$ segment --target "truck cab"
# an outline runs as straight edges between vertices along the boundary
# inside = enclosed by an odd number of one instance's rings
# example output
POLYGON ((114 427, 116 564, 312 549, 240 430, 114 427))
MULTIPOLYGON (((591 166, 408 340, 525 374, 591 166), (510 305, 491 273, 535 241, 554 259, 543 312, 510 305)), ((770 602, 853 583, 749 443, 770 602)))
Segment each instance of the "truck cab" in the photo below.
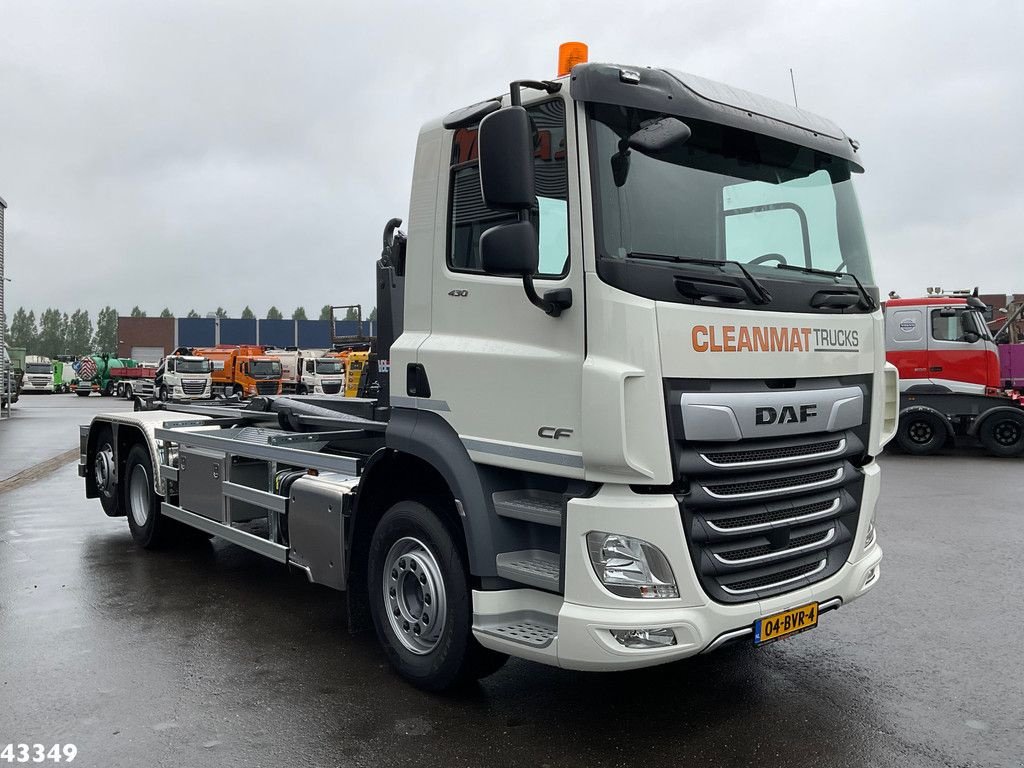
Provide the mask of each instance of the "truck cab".
POLYGON ((251 397, 258 395, 277 395, 282 393, 282 378, 283 372, 281 362, 276 356, 268 355, 264 346, 244 345, 237 346, 221 345, 213 348, 198 348, 192 351, 195 355, 207 358, 212 363, 212 381, 214 393, 230 396, 251 397))
POLYGON ((984 394, 1001 386, 999 351, 983 315, 986 306, 976 297, 964 294, 890 299, 885 306, 886 352, 887 360, 898 368, 902 391, 915 392, 984 394))
POLYGON ((23 391, 30 392, 54 393, 57 389, 55 378, 55 366, 51 359, 32 355, 26 358, 26 369, 23 381, 23 391))
POLYGON ((300 356, 298 363, 301 370, 299 378, 299 394, 334 395, 344 394, 345 386, 345 369, 343 361, 335 357, 327 357, 320 353, 300 356))
POLYGON ((195 355, 176 354, 165 357, 157 369, 154 382, 156 394, 161 400, 174 399, 188 400, 207 399, 212 398, 212 363, 204 357, 195 355))

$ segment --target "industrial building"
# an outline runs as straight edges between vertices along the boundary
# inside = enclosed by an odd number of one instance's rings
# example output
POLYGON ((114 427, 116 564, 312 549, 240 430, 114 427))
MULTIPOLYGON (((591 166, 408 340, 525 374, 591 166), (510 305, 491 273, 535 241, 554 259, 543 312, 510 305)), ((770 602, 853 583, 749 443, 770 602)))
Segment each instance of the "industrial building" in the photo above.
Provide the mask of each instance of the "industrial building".
MULTIPOLYGON (((207 318, 171 318, 122 316, 118 318, 118 341, 117 356, 121 358, 129 357, 141 362, 156 363, 165 355, 179 347, 208 347, 220 344, 259 345, 276 347, 329 348, 332 344, 331 322, 318 320, 207 318)), ((375 335, 375 322, 364 320, 361 327, 358 320, 336 320, 334 335, 351 337, 361 335, 369 337, 375 335)))

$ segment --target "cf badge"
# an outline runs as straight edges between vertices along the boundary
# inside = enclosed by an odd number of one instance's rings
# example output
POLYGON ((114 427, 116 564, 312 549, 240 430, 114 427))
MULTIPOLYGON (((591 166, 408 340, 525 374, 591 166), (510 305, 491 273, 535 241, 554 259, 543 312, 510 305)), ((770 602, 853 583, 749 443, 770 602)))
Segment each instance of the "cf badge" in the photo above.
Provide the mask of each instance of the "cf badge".
POLYGON ((538 436, 542 438, 558 440, 559 438, 570 437, 573 433, 573 429, 544 426, 538 430, 538 436))

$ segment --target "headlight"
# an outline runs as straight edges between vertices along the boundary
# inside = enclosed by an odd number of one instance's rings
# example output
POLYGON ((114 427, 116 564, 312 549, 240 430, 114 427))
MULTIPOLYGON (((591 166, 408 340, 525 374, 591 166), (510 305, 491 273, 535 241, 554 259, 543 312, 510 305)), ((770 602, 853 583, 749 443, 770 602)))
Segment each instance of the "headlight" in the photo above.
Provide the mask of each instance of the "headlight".
POLYGON ((634 598, 677 598, 679 594, 671 568, 666 557, 657 547, 643 540, 623 535, 595 531, 587 534, 588 549, 591 561, 599 580, 612 593, 620 596, 634 598))

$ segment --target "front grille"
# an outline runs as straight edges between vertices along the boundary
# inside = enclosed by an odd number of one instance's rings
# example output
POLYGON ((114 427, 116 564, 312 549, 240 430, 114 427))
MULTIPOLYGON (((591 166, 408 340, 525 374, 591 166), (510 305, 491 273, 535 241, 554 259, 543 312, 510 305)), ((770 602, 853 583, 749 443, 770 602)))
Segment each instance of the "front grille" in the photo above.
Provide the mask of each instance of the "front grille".
POLYGON ((278 393, 278 389, 279 383, 276 381, 256 381, 257 394, 262 395, 274 395, 278 393))
POLYGON ((182 380, 181 385, 184 394, 189 395, 199 395, 203 394, 206 388, 206 382, 203 380, 189 380, 182 380))
POLYGON ((774 573, 723 584, 723 589, 727 592, 734 595, 751 593, 766 589, 784 587, 798 581, 803 581, 806 577, 817 574, 824 570, 827 564, 827 559, 823 559, 803 565, 774 573))
POLYGON ((737 497, 757 495, 764 495, 816 485, 822 485, 842 478, 842 468, 784 477, 726 484, 705 486, 706 490, 715 497, 737 497))
POLYGON ((326 394, 336 394, 340 392, 341 388, 341 382, 323 382, 322 385, 323 392, 326 394))
POLYGON ((779 463, 794 459, 818 456, 830 456, 841 452, 845 447, 845 439, 836 439, 804 445, 790 446, 756 450, 744 450, 732 452, 707 452, 700 454, 707 462, 718 466, 742 464, 756 464, 779 463))
POLYGON ((788 397, 802 403, 850 402, 849 393, 854 386, 860 388, 860 423, 836 405, 842 426, 832 431, 822 431, 834 421, 818 422, 815 431, 799 432, 804 427, 788 425, 783 429, 754 424, 753 406, 771 405, 778 389, 766 381, 668 380, 666 384, 678 499, 689 552, 700 584, 709 597, 719 603, 743 603, 785 594, 826 579, 839 571, 849 558, 858 524, 864 477, 859 467, 866 454, 870 408, 870 376, 797 380, 788 397), (741 431, 709 430, 703 417, 716 418, 713 412, 696 408, 690 425, 683 422, 683 402, 734 409, 741 431), (688 426, 694 439, 686 439, 688 426))
POLYGON ((782 521, 803 522, 817 517, 823 513, 837 510, 840 504, 840 498, 835 498, 795 507, 787 507, 770 511, 711 520, 707 521, 710 528, 727 531, 731 530, 767 527, 782 521))

